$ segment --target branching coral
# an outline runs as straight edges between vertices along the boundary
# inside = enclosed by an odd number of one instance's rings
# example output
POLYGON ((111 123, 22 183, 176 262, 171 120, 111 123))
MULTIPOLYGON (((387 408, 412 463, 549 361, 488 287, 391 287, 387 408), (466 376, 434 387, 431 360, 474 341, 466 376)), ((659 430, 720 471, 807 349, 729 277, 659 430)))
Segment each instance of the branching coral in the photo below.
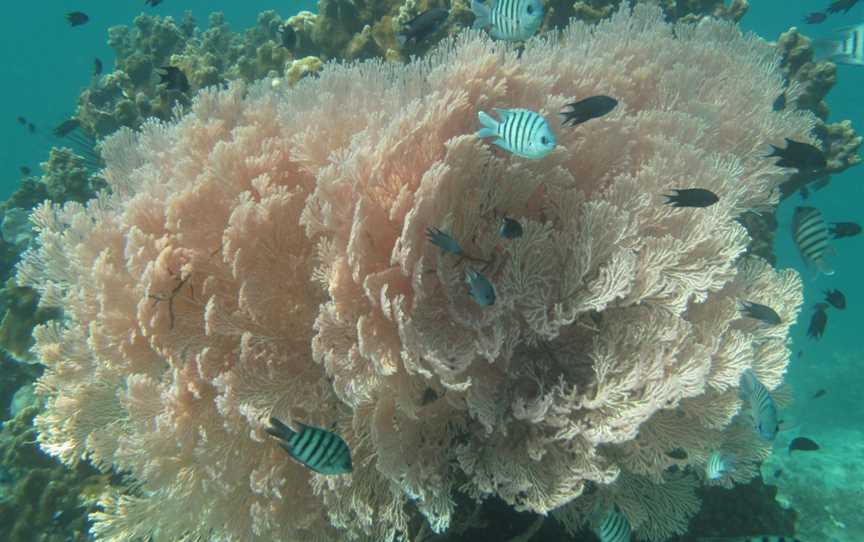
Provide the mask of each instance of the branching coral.
POLYGON ((479 500, 496 495, 517 509, 546 513, 574 500, 573 525, 588 519, 580 511, 614 501, 626 512, 640 535, 656 541, 681 528, 697 506, 690 500, 666 509, 646 505, 656 496, 691 495, 697 479, 669 479, 667 468, 701 465, 717 447, 740 454, 743 480, 766 449, 736 416, 738 377, 749 366, 772 390, 780 383, 787 359, 785 336, 802 300, 798 278, 744 254, 749 237, 735 218, 746 211, 771 209, 786 173, 763 158, 766 146, 790 138, 811 142, 812 114, 771 109, 782 82, 773 48, 723 22, 667 25, 659 8, 637 5, 594 27, 576 23, 559 36, 531 40, 522 53, 471 31, 449 41, 427 58, 405 66, 376 62, 328 66, 320 76, 287 89, 266 84, 201 92, 187 115, 167 124, 149 122, 138 135, 124 130, 103 144, 111 193, 87 204, 43 205, 33 214, 40 242, 20 266, 19 281, 40 291, 43 304, 64 307, 66 319, 38 328, 36 351, 48 369, 38 385, 49 406, 37 422, 43 448, 71 464, 88 455, 101 467, 128 471, 137 482, 127 494, 106 498, 94 530, 103 540, 188 539, 214 534, 225 540, 262 540, 346 536, 389 541, 410 530, 409 510, 417 508, 436 532, 448 528, 458 492, 479 500), (353 475, 327 478, 309 473, 264 438, 261 419, 266 413, 335 428, 352 448, 353 475), (475 136, 478 110, 524 106, 552 119, 560 146, 543 160, 525 161, 494 150, 475 136), (571 130, 553 121, 566 102, 603 93, 620 100, 615 112, 571 130), (688 186, 711 189, 721 200, 708 209, 676 209, 663 204, 663 193, 688 186), (466 294, 465 271, 480 267, 496 288, 496 304, 481 308, 466 294), (770 303, 785 322, 772 328, 740 317, 739 300, 770 303), (424 235, 433 225, 454 235, 472 259, 443 254, 424 235), (502 240, 496 226, 503 213, 522 222, 523 237, 502 240), (666 454, 673 445, 688 453, 684 462, 666 454), (588 483, 601 489, 583 496, 588 483))

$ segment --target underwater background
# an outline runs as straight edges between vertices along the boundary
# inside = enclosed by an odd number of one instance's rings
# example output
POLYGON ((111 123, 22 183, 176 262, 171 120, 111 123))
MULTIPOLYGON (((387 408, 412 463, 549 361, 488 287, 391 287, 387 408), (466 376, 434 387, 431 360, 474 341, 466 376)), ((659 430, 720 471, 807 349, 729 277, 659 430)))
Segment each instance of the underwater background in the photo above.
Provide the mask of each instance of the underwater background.
MULTIPOLYGON (((782 413, 783 423, 771 457, 762 467, 763 482, 778 487, 776 499, 782 506, 794 509, 798 516, 798 537, 805 542, 859 542, 864 540, 864 517, 860 510, 864 497, 864 393, 864 345, 864 279, 864 236, 834 241, 835 255, 829 258, 836 272, 832 276, 818 275, 804 266, 791 238, 792 212, 804 200, 797 193, 780 203, 774 249, 778 268, 791 267, 800 270, 805 286, 805 302, 791 336, 792 359, 787 377, 795 398, 791 407, 782 413), (819 341, 808 338, 806 332, 813 305, 822 300, 827 289, 840 289, 849 303, 845 310, 831 310, 825 334, 819 341), (787 445, 795 436, 808 436, 822 447, 816 452, 789 454, 787 445)), ((208 0, 167 0, 152 9, 135 0, 96 0, 75 2, 47 0, 37 2, 9 2, 4 5, 5 30, 0 36, 4 86, 0 90, 0 201, 14 193, 21 179, 20 166, 26 165, 38 176, 40 163, 47 161, 49 149, 56 141, 50 130, 74 113, 79 92, 90 83, 94 56, 101 58, 110 73, 115 55, 105 42, 108 26, 128 25, 142 12, 181 19, 190 10, 199 26, 205 26, 209 13, 220 10, 235 33, 255 25, 259 12, 273 9, 285 19, 302 10, 316 11, 316 1, 208 0), (90 23, 71 29, 62 16, 73 8, 88 12, 90 23), (33 134, 15 120, 21 115, 36 126, 33 134)), ((812 37, 827 34, 832 27, 864 23, 864 2, 820 25, 807 27, 801 20, 806 13, 823 8, 827 0, 754 0, 740 26, 771 41, 794 25, 812 37)), ((805 204, 819 208, 828 222, 860 222, 864 217, 864 172, 855 167, 832 177, 826 188, 811 190, 805 204)), ((864 67, 839 65, 837 83, 827 97, 831 123, 848 118, 856 128, 864 127, 864 67)), ((43 525, 46 507, 54 510, 47 518, 57 523, 64 506, 74 510, 73 498, 67 495, 60 500, 37 503, 42 512, 32 511, 33 533, 51 530, 43 525)), ((0 457, 0 462, 31 461, 34 468, 44 466, 44 459, 19 457, 20 449, 0 457)), ((4 482, 8 477, 0 466, 0 501, 12 499, 4 482)), ((0 540, 4 540, 3 524, 16 522, 0 514, 0 540)), ((0 379, 4 378, 12 361, 4 358, 0 379)), ((46 477, 60 476, 59 469, 46 477)), ((41 535, 33 534, 32 540, 42 540, 41 535)))

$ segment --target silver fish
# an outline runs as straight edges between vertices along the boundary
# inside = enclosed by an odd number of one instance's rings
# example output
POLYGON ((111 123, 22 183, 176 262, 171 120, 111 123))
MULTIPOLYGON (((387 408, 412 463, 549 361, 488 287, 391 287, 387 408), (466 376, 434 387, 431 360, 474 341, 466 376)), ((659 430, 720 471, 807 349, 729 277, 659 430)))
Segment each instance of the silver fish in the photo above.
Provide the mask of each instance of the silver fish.
POLYGON ((722 454, 715 450, 709 457, 706 467, 706 475, 709 480, 719 480, 734 470, 736 466, 736 459, 734 454, 722 454))
POLYGON ((472 27, 476 29, 489 29, 490 35, 496 39, 512 41, 521 41, 526 40, 535 34, 541 25, 544 17, 543 5, 540 0, 491 0, 491 7, 477 0, 472 0, 471 9, 476 17, 472 27))
POLYGON ((270 417, 270 427, 265 428, 266 432, 279 440, 279 445, 294 459, 311 470, 326 475, 335 475, 348 473, 352 471, 350 448, 340 436, 324 429, 299 423, 300 431, 296 432, 278 419, 270 417))
POLYGON ((820 211, 813 207, 796 207, 793 219, 793 237, 802 259, 809 265, 814 267, 822 273, 829 275, 833 274, 833 271, 824 259, 826 252, 829 248, 829 229, 824 220, 820 211))
POLYGON ((629 522, 625 516, 616 508, 611 508, 600 525, 594 528, 594 532, 601 542, 630 542, 631 527, 629 522))
POLYGON ((756 432, 764 439, 768 441, 773 441, 779 429, 778 416, 776 405, 767 388, 760 382, 751 369, 746 369, 741 377, 741 386, 739 392, 740 398, 748 405, 756 432))
POLYGON ((530 159, 538 159, 544 157, 556 147, 556 140, 546 119, 537 113, 526 109, 494 109, 501 116, 501 121, 496 120, 481 110, 478 115, 482 128, 476 133, 479 138, 496 137, 494 144, 518 156, 530 159))

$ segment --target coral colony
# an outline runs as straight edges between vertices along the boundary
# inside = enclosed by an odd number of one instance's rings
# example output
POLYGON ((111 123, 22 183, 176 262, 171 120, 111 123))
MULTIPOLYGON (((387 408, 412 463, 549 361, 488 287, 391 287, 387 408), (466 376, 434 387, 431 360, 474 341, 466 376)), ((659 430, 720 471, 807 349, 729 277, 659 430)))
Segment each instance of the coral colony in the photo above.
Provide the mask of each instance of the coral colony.
MULTIPOLYGON (((774 269, 751 245, 744 217, 777 204, 782 184, 828 164, 812 131, 821 121, 812 111, 786 106, 813 97, 812 87, 786 84, 779 50, 723 21, 705 18, 697 25, 667 22, 659 6, 623 7, 595 24, 574 21, 558 36, 527 39, 543 22, 537 0, 501 0, 489 7, 474 1, 478 29, 445 33, 445 23, 468 14, 398 14, 408 30, 390 31, 388 43, 420 48, 431 34, 452 33, 424 58, 397 64, 392 56, 351 64, 328 63, 319 71, 320 59, 274 51, 259 57, 286 69, 279 76, 237 54, 220 68, 195 64, 225 27, 217 16, 197 53, 173 51, 194 29, 139 16, 135 31, 112 29, 120 67, 83 95, 76 129, 100 136, 100 175, 110 188, 93 199, 36 205, 32 216, 37 238, 18 266, 17 284, 39 292, 41 306, 63 315, 35 326, 33 356, 46 367, 36 386, 47 407, 34 419, 41 448, 70 466, 86 458, 101 470, 126 473, 129 480, 101 494, 92 530, 97 540, 391 540, 460 526, 455 504, 474 510, 493 497, 520 511, 554 515, 570 532, 591 528, 605 542, 641 538, 659 542, 683 531, 699 508, 699 485, 747 483, 770 452, 783 410, 772 398, 790 359, 786 339, 803 302, 798 272, 774 269), (171 43, 149 64, 158 71, 136 72, 134 50, 155 24, 171 43), (801 169, 765 155, 807 147, 812 156, 801 169)), ((255 30, 302 52, 315 36, 311 14, 284 23, 269 13, 255 30)), ((830 167, 848 168, 860 141, 848 127, 837 130, 830 167)), ((345 18, 366 16, 352 3, 322 2, 322 12, 345 18)), ((366 49, 334 32, 333 43, 364 59, 366 49)), ((801 248, 806 258, 819 262, 823 252, 801 248)))

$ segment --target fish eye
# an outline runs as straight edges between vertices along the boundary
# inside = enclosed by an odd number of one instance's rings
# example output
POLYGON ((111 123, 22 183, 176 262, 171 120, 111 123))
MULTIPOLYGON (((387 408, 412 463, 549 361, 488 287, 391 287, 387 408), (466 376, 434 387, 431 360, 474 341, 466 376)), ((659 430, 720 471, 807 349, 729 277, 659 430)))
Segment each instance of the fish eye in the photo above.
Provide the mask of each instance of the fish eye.
POLYGON ((541 139, 541 144, 546 145, 549 143, 548 139, 546 136, 542 136, 541 139))
POLYGON ((529 14, 533 14, 534 10, 534 9, 532 5, 528 5, 527 8, 527 13, 529 14))

